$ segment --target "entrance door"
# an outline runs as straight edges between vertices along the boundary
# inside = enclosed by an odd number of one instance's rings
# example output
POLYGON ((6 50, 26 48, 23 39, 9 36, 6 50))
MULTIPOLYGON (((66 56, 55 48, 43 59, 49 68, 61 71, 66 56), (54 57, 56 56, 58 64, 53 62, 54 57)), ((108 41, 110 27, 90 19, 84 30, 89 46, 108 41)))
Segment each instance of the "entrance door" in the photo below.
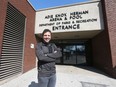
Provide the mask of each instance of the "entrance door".
POLYGON ((63 45, 58 45, 61 49, 62 47, 62 56, 63 54, 62 58, 58 59, 56 62, 56 63, 65 64, 70 64, 74 65, 81 64, 86 64, 86 60, 85 51, 85 45, 83 44, 61 44, 63 45))

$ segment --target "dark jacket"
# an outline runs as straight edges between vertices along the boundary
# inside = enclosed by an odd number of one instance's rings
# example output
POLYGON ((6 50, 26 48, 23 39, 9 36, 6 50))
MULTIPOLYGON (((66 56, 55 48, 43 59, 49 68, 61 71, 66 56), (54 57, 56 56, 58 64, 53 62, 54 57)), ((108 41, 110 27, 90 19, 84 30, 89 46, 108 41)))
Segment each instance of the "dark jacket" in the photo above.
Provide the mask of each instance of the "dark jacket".
POLYGON ((47 44, 41 42, 37 44, 36 51, 36 55, 38 59, 38 75, 41 76, 48 76, 52 75, 56 73, 55 62, 56 59, 61 57, 62 55, 61 51, 59 51, 61 50, 57 48, 55 44, 51 43, 47 44))

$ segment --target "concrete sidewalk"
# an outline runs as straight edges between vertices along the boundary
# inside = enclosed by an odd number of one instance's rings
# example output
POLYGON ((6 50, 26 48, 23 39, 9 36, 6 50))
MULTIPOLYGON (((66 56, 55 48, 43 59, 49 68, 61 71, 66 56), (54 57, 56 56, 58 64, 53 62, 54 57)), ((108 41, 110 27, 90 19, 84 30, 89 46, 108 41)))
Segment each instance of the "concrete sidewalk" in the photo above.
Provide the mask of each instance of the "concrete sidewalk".
MULTIPOLYGON (((57 82, 56 87, 116 87, 116 79, 111 78, 105 75, 101 72, 93 68, 89 67, 78 67, 67 65, 69 66, 63 65, 56 65, 57 73, 57 82)), ((23 74, 14 79, 12 79, 12 80, 5 83, 0 86, 1 87, 38 87, 37 80, 37 69, 35 68, 31 70, 26 73, 23 74)))

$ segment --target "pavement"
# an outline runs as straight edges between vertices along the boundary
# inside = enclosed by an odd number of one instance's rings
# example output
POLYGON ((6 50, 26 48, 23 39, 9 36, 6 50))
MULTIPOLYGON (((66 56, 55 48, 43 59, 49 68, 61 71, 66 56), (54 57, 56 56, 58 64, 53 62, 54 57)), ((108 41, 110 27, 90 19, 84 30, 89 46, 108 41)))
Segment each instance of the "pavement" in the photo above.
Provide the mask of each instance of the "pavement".
MULTIPOLYGON (((91 67, 84 66, 80 67, 82 66, 77 67, 72 65, 56 65, 57 75, 56 73, 57 77, 57 80, 56 87, 116 87, 116 79, 112 78, 108 76, 104 73, 96 69, 91 67)), ((37 76, 37 68, 35 68, 23 74, 16 77, 11 80, 6 82, 1 85, 0 86, 1 87, 38 87, 37 76)))

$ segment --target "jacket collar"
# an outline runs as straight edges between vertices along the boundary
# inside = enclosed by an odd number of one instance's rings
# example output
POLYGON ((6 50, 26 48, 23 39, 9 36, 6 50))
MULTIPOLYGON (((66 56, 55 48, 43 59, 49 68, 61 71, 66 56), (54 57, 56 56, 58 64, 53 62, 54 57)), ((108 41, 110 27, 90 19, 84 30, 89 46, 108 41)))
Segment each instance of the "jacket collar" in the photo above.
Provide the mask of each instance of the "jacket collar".
POLYGON ((48 43, 42 42, 42 45, 45 46, 51 46, 51 43, 48 43))

